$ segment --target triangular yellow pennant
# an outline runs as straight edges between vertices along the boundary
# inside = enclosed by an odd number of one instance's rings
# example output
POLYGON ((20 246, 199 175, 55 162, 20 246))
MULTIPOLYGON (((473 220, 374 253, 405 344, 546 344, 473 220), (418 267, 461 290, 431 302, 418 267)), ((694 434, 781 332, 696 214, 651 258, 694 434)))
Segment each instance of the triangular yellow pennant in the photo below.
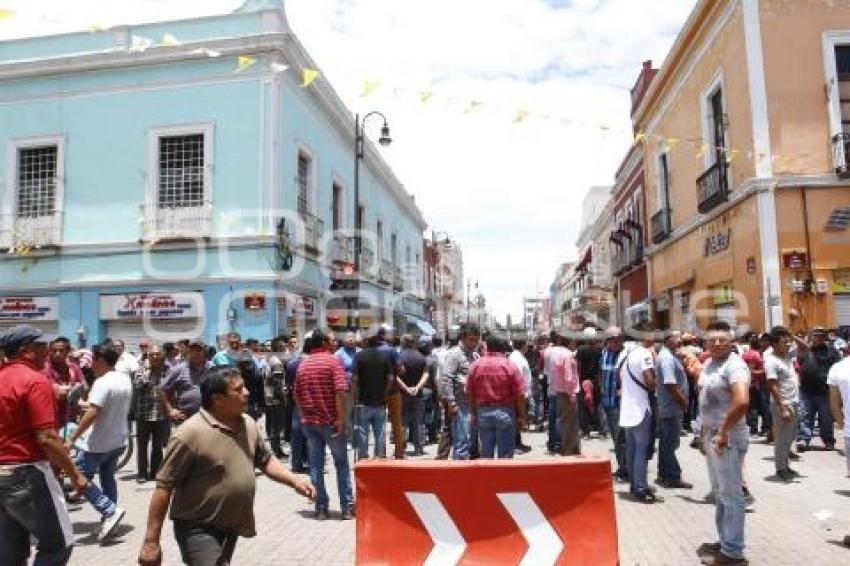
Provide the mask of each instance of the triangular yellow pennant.
POLYGON ((237 66, 236 73, 241 72, 247 69, 256 63, 256 58, 251 56, 238 56, 237 61, 237 66))
POLYGON ((733 162, 737 157, 740 153, 740 150, 736 149, 732 149, 727 152, 727 159, 729 163, 733 162))
POLYGON ((360 96, 362 99, 368 96, 374 91, 378 88, 380 83, 376 81, 364 80, 362 86, 362 90, 360 96))
POLYGON ((433 97, 433 93, 432 92, 423 90, 424 91, 420 91, 420 102, 424 103, 431 99, 433 97))
POLYGON ((697 158, 701 158, 705 156, 708 152, 709 150, 709 146, 707 143, 703 143, 700 147, 695 157, 697 158))
POLYGON ((177 39, 173 34, 169 33, 165 33, 162 37, 161 42, 160 40, 160 45, 168 47, 174 47, 182 45, 182 42, 177 39))
POLYGON ((98 25, 91 25, 87 30, 88 32, 93 34, 96 33, 102 32, 106 30, 106 28, 98 25))
POLYGON ((302 70, 302 82, 301 86, 306 88, 310 86, 320 75, 320 71, 313 69, 306 68, 302 70))
POLYGON ((16 12, 11 10, 1 9, 0 10, 0 20, 10 18, 16 15, 16 12))
POLYGON ((671 138, 667 138, 666 142, 669 150, 670 149, 671 150, 681 143, 680 139, 673 137, 669 137, 671 138))
POLYGON ((633 142, 637 144, 642 142, 646 136, 643 130, 639 130, 636 134, 633 142))
POLYGON ((519 109, 521 110, 518 110, 513 120, 513 123, 520 123, 524 121, 529 115, 529 111, 523 109, 519 109))

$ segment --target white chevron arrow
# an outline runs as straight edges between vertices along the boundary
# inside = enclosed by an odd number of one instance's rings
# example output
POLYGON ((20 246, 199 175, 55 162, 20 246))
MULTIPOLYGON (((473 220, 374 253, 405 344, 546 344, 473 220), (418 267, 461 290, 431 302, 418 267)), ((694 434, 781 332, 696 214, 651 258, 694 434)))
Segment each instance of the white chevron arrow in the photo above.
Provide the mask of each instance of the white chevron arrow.
MULTIPOLYGON (((529 494, 524 492, 517 493, 501 493, 496 495, 519 528, 529 547, 522 559, 520 566, 554 565, 563 548, 564 544, 529 494)), ((436 495, 432 493, 406 492, 406 497, 424 525, 434 544, 423 566, 455 566, 465 552, 467 544, 451 517, 436 495)))
POLYGON ((564 546, 563 543, 551 525, 528 493, 501 493, 496 495, 519 527, 529 546, 519 566, 554 565, 564 546))
POLYGON ((406 492, 405 495, 424 525, 435 545, 424 562, 424 566, 454 566, 460 559, 466 548, 466 542, 448 513, 435 494, 429 493, 406 492))

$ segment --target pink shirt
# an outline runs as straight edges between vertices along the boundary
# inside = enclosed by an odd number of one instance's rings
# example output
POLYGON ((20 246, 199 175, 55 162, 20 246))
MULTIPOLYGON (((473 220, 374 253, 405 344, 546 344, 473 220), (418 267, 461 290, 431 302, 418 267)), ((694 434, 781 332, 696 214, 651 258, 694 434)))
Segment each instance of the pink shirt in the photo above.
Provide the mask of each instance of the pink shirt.
POLYGON ((567 348, 562 346, 551 347, 550 355, 551 365, 549 378, 552 390, 556 393, 565 394, 569 394, 574 398, 579 390, 579 378, 577 364, 573 352, 567 348))
POLYGON ((474 398, 479 406, 512 406, 515 399, 524 396, 525 381, 517 366, 501 353, 486 354, 471 365, 466 385, 466 393, 474 398))

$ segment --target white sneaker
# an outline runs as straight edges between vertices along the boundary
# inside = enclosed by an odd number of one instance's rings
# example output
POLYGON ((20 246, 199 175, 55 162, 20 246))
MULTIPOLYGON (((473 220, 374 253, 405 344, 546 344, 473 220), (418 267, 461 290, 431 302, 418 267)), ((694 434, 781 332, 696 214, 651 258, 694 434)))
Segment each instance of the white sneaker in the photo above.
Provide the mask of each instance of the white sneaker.
POLYGON ((116 508, 114 514, 107 518, 102 522, 98 537, 98 541, 103 541, 111 535, 119 524, 125 515, 125 511, 120 508, 116 508))

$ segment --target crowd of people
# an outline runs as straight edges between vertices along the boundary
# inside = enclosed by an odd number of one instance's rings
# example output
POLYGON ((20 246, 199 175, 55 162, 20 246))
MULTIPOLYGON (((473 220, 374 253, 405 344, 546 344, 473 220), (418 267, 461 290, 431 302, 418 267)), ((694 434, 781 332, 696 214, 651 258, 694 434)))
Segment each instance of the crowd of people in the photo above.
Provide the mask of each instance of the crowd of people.
POLYGON ((665 489, 690 489, 676 454, 684 431, 694 432, 693 446, 705 453, 719 540, 703 544, 697 552, 706 564, 744 564, 744 510, 752 497, 743 475, 749 437, 762 435, 774 446, 777 479, 790 482, 799 475, 789 464, 811 447, 816 429, 825 450, 835 449, 835 426, 850 438, 850 361, 847 343, 818 327, 802 337, 782 327, 738 339, 727 323, 715 322, 700 336, 639 325, 626 334, 616 327, 513 340, 465 324, 446 345, 437 337, 394 336, 387 326, 366 337, 315 330, 303 336, 283 335, 264 343, 229 332, 220 350, 194 338, 165 344, 142 343, 138 355, 127 352, 121 339, 107 340, 90 349, 73 349, 69 340, 22 325, 0 334, 0 548, 10 549, 11 564, 24 564, 30 552, 29 533, 37 540, 36 564, 64 564, 70 556, 74 538, 62 499, 88 501, 103 518, 95 536, 106 541, 125 517, 114 472, 130 436, 129 419, 136 423, 138 483, 155 481, 140 564, 161 564, 161 532, 168 509, 183 561, 188 564, 228 564, 238 538, 254 536, 255 468, 313 501, 316 521, 330 518, 330 503, 323 474, 328 451, 335 469, 341 521, 355 517, 348 449, 356 459, 423 457, 425 444, 436 444, 436 459, 511 458, 532 448, 522 441, 525 431, 547 432, 547 451, 553 455, 581 455, 581 443, 592 435, 612 439, 615 463, 612 480, 628 484, 634 500, 649 504, 664 502, 647 478, 648 463, 657 451, 658 484, 665 489))

